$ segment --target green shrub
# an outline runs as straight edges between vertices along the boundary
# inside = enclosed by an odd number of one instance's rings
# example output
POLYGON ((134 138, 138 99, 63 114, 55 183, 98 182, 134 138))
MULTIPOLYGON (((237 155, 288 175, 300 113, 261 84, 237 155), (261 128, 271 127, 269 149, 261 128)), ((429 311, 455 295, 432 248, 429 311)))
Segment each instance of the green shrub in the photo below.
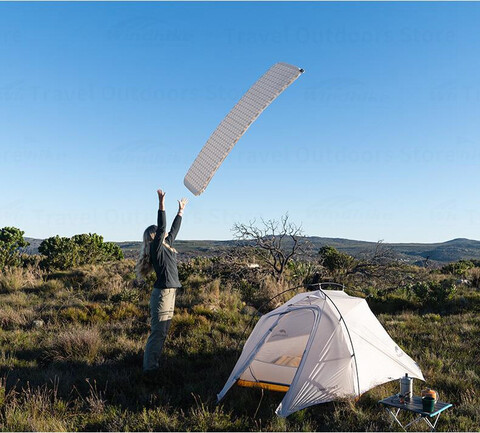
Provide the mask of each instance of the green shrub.
POLYGON ((195 276, 204 275, 210 270, 213 260, 214 262, 217 258, 196 257, 184 262, 178 263, 178 269, 179 278, 182 282, 186 280, 191 276, 195 276))
POLYGON ((185 281, 185 285, 189 287, 195 291, 200 291, 203 287, 209 280, 206 276, 198 275, 193 275, 189 276, 187 280, 185 281))
POLYGON ((87 310, 82 308, 76 307, 70 307, 63 309, 60 313, 60 317, 71 322, 76 323, 82 322, 83 323, 87 323, 88 321, 88 314, 87 310))
POLYGON ((431 304, 436 305, 440 305, 453 298, 453 297, 456 292, 456 286, 454 282, 450 280, 444 280, 440 282, 435 281, 419 282, 410 286, 410 288, 417 298, 425 305, 431 304))
POLYGON ((256 292, 258 291, 258 287, 255 286, 243 278, 238 284, 238 290, 239 290, 241 294, 242 300, 249 304, 254 302, 255 300, 256 292))
POLYGON ((21 253, 20 256, 20 260, 22 264, 23 267, 39 268, 42 258, 42 256, 38 254, 33 254, 21 253))
POLYGON ((195 314, 200 316, 204 316, 209 319, 213 319, 215 316, 216 312, 216 308, 213 308, 202 305, 195 305, 192 310, 195 314))
POLYGON ((15 227, 5 227, 0 230, 0 270, 3 270, 7 267, 19 266, 21 263, 20 249, 29 245, 29 243, 23 238, 24 232, 15 227))
POLYGON ((41 263, 45 267, 49 269, 58 269, 62 270, 77 266, 88 264, 102 263, 107 261, 123 259, 123 253, 117 245, 111 242, 104 242, 101 235, 88 233, 90 234, 84 234, 76 235, 71 238, 56 236, 46 239, 39 245, 39 252, 45 256, 41 263))
POLYGON ((468 260, 462 260, 446 265, 441 268, 441 272, 445 274, 451 274, 457 276, 462 277, 466 276, 467 271, 475 267, 475 265, 472 261, 468 260))
POLYGON ((67 237, 61 237, 57 235, 46 239, 42 241, 38 249, 41 254, 46 257, 41 261, 41 265, 50 269, 66 269, 72 267, 77 264, 78 259, 76 250, 75 250, 73 242, 67 237))
POLYGON ((101 322, 105 322, 109 320, 109 316, 107 312, 102 305, 103 304, 97 303, 92 302, 90 303, 86 303, 85 306, 87 308, 88 314, 88 318, 91 323, 101 322))
POLYGON ((290 274, 292 278, 299 282, 307 284, 311 283, 312 277, 317 269, 315 263, 307 261, 300 261, 296 260, 294 261, 290 261, 288 265, 288 269, 290 274))
POLYGON ((98 323, 107 322, 110 318, 108 313, 100 303, 90 302, 80 306, 72 306, 61 310, 60 317, 74 323, 78 322, 81 323, 98 323))
POLYGON ((129 319, 142 316, 142 312, 140 311, 138 307, 130 302, 121 302, 117 305, 115 305, 111 314, 111 320, 120 320, 129 319))
POLYGON ((321 258, 321 262, 323 266, 332 272, 340 271, 341 272, 345 272, 351 269, 355 262, 355 259, 351 256, 345 253, 340 252, 335 248, 331 246, 325 246, 320 249, 319 254, 321 258))
POLYGON ((195 316, 184 311, 185 312, 180 312, 174 315, 172 319, 172 328, 180 332, 194 327, 196 323, 196 316, 195 316))
POLYGON ((126 287, 128 288, 124 288, 120 293, 114 294, 111 298, 111 302, 115 303, 122 302, 138 303, 140 298, 140 294, 139 294, 138 290, 131 288, 126 287))

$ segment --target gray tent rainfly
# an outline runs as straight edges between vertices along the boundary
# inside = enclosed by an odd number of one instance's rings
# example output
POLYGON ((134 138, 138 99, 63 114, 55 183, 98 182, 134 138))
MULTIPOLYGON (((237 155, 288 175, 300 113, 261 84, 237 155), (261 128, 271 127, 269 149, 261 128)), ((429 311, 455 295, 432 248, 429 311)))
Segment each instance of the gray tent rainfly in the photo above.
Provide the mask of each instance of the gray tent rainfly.
POLYGON ((390 337, 370 309, 365 299, 349 296, 344 291, 319 290, 297 295, 280 307, 261 317, 245 344, 242 353, 224 387, 218 395, 219 402, 235 383, 242 386, 252 386, 287 392, 276 411, 277 415, 284 417, 309 406, 351 396, 358 396, 377 385, 400 378, 407 373, 411 377, 425 380, 419 367, 390 337))
POLYGON ((284 63, 276 63, 250 88, 217 127, 204 146, 188 171, 184 179, 185 186, 195 195, 200 195, 205 189, 221 164, 236 143, 261 113, 291 84, 303 73, 303 69, 284 63))

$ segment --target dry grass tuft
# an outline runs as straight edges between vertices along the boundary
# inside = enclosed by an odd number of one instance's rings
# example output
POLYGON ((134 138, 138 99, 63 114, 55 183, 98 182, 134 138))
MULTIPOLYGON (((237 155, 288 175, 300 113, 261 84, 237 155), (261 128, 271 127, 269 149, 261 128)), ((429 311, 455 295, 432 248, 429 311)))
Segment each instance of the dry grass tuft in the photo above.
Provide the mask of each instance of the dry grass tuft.
POLYGON ((41 286, 41 290, 47 293, 56 293, 64 289, 65 287, 64 283, 61 280, 57 279, 52 279, 47 281, 41 286))
POLYGON ((22 291, 13 292, 1 294, 0 303, 0 308, 3 308, 4 305, 9 305, 13 306, 18 309, 19 308, 29 306, 32 302, 32 297, 28 294, 22 291))
POLYGON ((89 393, 85 400, 88 406, 90 412, 94 414, 100 414, 104 412, 106 403, 105 394, 105 390, 103 391, 98 389, 96 380, 92 384, 87 378, 87 382, 89 386, 89 393))
POLYGON ((7 292, 12 292, 20 290, 27 288, 31 288, 36 287, 39 278, 38 271, 33 268, 26 268, 14 267, 12 268, 8 268, 0 274, 0 290, 7 292))
POLYGON ((292 292, 288 293, 284 295, 280 295, 281 293, 289 288, 288 282, 278 281, 274 278, 270 276, 266 276, 260 283, 259 290, 257 296, 260 301, 265 302, 269 301, 267 306, 270 308, 275 308, 279 306, 288 300, 288 298, 292 296, 292 292))
POLYGON ((90 327, 88 328, 76 328, 61 332, 52 339, 45 352, 46 358, 53 361, 66 362, 64 361, 77 362, 84 362, 88 364, 94 363, 97 358, 102 342, 100 333, 97 328, 90 327))
POLYGON ((19 327, 23 327, 31 323, 33 319, 35 314, 33 310, 29 309, 23 309, 15 308, 9 305, 5 305, 0 308, 0 327, 4 329, 15 329, 19 327))
POLYGON ((470 281, 471 281, 472 287, 479 288, 480 288, 480 268, 476 267, 469 270, 467 276, 470 281))
MULTIPOLYGON (((19 392, 14 390, 2 393, 3 398, 1 401, 2 410, 0 416, 0 428, 4 431, 69 431, 72 427, 65 418, 67 406, 64 401, 59 398, 57 394, 57 388, 50 389, 45 386, 34 388, 28 386, 19 392)), ((0 382, 0 390, 4 388, 0 382)))

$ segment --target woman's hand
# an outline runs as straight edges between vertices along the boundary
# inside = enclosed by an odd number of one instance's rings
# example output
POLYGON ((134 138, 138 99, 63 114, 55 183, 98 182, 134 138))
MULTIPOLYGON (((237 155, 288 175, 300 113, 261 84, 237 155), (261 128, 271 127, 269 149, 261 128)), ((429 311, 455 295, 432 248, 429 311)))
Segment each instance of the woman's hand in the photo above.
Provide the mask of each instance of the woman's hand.
POLYGON ((178 200, 179 207, 178 214, 181 215, 183 214, 183 211, 185 207, 188 202, 187 198, 183 198, 180 200, 178 200))
POLYGON ((166 194, 163 190, 159 189, 158 188, 157 192, 159 200, 159 208, 160 210, 164 210, 164 206, 165 196, 166 194))
POLYGON ((166 193, 163 190, 159 189, 157 191, 158 197, 160 201, 164 201, 166 193))

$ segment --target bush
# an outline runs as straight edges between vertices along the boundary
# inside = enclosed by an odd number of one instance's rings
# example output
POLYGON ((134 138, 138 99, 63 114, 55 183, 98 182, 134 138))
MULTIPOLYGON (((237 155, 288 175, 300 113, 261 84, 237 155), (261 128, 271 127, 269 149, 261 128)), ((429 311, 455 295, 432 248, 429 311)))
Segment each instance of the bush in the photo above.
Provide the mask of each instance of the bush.
POLYGON ((186 311, 181 311, 174 315, 171 322, 172 324, 172 334, 178 334, 189 330, 195 327, 198 323, 197 316, 191 314, 186 311))
POLYGON ((420 301, 425 305, 431 304, 435 305, 439 305, 453 298, 453 297, 456 292, 456 286, 454 282, 450 280, 444 280, 440 282, 435 281, 419 282, 410 286, 410 288, 420 301))
POLYGON ((345 272, 351 269, 355 262, 355 259, 351 256, 345 253, 340 252, 335 248, 331 246, 325 246, 320 249, 319 253, 323 266, 327 268, 329 271, 334 272, 338 271, 345 272))
POLYGON ((61 280, 57 279, 50 279, 41 285, 41 290, 46 293, 55 293, 65 288, 64 284, 61 280))
POLYGON ((291 278, 299 282, 306 284, 310 284, 313 280, 313 276, 319 271, 318 264, 308 261, 302 261, 297 260, 289 262, 288 268, 291 278))
POLYGON ((450 263, 446 265, 441 268, 441 272, 445 274, 451 274, 456 276, 463 277, 466 275, 467 271, 475 267, 475 265, 472 261, 468 260, 460 260, 460 261, 452 263, 450 263))
POLYGON ((23 238, 24 232, 17 228, 13 227, 5 227, 0 230, 0 270, 3 270, 7 267, 18 266, 21 264, 20 253, 20 249, 29 245, 29 243, 23 238))
POLYGON ((469 271, 467 275, 473 287, 480 288, 480 268, 477 267, 470 270, 469 271))
POLYGON ((121 302, 138 303, 140 299, 140 293, 135 289, 126 287, 122 291, 118 293, 113 295, 110 300, 114 303, 121 302))
POLYGON ((71 240, 75 245, 80 256, 79 265, 96 263, 100 263, 111 260, 120 260, 124 258, 123 253, 119 247, 119 246, 112 242, 104 242, 103 237, 97 234, 93 234, 81 234, 73 236, 71 240))
POLYGON ((241 295, 243 301, 244 301, 249 304, 253 303, 255 301, 256 293, 258 289, 258 287, 256 286, 244 279, 242 279, 237 285, 237 287, 241 295))
POLYGON ((187 280, 189 277, 194 276, 205 275, 211 266, 211 265, 215 258, 196 257, 184 262, 178 263, 178 268, 179 280, 183 281, 187 280))
POLYGON ((97 323, 106 322, 109 320, 109 316, 101 304, 93 302, 88 302, 81 306, 72 306, 61 310, 60 315, 62 318, 74 323, 78 322, 83 323, 97 323))
POLYGON ((257 292, 256 297, 252 303, 255 308, 259 308, 263 306, 261 313, 277 307, 287 300, 288 298, 292 296, 293 292, 288 292, 283 295, 280 294, 290 288, 288 281, 278 282, 274 277, 268 276, 261 281, 257 292))
POLYGON ((111 320, 122 320, 129 319, 142 316, 142 312, 140 311, 138 307, 130 302, 121 302, 115 306, 111 315, 111 320))
POLYGON ((65 237, 61 237, 57 236, 51 237, 42 241, 38 249, 41 254, 46 257, 41 261, 41 265, 46 268, 53 269, 66 269, 75 266, 78 261, 77 253, 71 240, 65 237))
POLYGON ((35 268, 39 269, 42 256, 38 254, 33 254, 21 253, 19 257, 22 265, 24 267, 28 267, 35 268))
POLYGON ((61 309, 60 316, 64 319, 74 323, 80 323, 78 322, 87 323, 88 321, 88 314, 87 310, 82 308, 76 307, 69 307, 62 310, 61 309))
POLYGON ((39 245, 39 252, 45 256, 41 263, 45 267, 49 269, 58 269, 62 270, 81 265, 90 264, 101 263, 112 260, 120 260, 124 258, 123 253, 117 244, 110 242, 104 242, 101 235, 91 234, 84 234, 76 235, 71 238, 56 236, 46 239, 39 245))

